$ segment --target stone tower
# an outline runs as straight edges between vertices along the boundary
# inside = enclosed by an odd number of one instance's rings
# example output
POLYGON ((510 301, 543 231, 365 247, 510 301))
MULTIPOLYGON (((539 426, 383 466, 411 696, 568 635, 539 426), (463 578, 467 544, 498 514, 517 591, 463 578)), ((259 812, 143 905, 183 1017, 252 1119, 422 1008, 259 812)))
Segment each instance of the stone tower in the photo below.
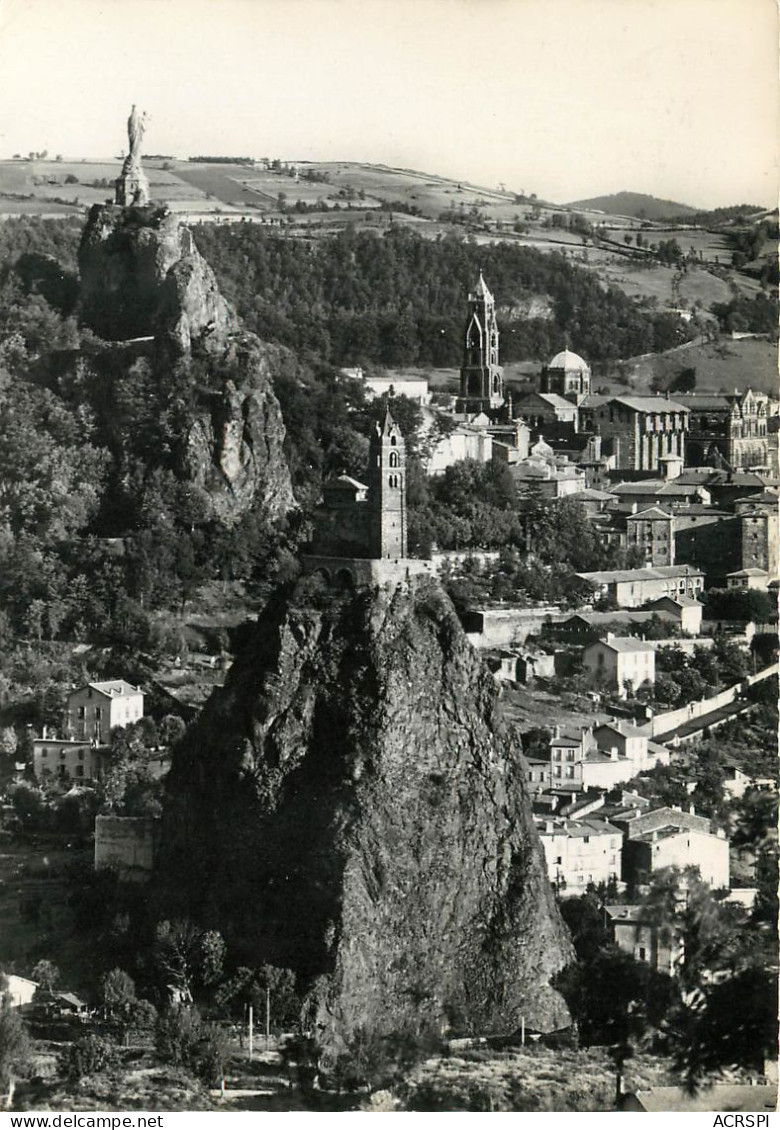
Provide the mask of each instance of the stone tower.
POLYGON ((377 423, 370 440, 368 478, 368 503, 369 507, 368 528, 368 557, 376 559, 402 559, 407 557, 407 535, 405 445, 401 431, 388 410, 382 424, 377 423))
POLYGON ((464 355, 460 378, 460 394, 458 410, 464 413, 495 413, 504 406, 503 370, 499 364, 499 336, 495 313, 495 301, 480 272, 479 279, 474 292, 469 295, 469 313, 465 331, 464 355))

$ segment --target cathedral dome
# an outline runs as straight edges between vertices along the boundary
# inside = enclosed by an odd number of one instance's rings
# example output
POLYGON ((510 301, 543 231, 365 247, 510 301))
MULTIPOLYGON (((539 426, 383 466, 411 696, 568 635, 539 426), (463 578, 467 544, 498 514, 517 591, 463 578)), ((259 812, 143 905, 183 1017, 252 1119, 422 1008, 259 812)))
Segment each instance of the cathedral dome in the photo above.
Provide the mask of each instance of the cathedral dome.
POLYGON ((590 370, 587 362, 581 357, 567 348, 557 354, 549 363, 547 367, 549 369, 569 371, 575 371, 590 370))

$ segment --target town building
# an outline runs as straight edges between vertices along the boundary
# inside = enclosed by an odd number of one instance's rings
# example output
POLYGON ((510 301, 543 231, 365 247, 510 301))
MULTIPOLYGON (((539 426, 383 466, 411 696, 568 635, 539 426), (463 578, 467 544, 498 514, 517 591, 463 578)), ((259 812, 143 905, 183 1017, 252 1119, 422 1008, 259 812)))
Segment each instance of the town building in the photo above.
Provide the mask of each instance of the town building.
POLYGON ((583 654, 583 667, 591 672, 597 680, 606 687, 617 689, 619 697, 628 697, 630 688, 635 693, 641 686, 655 683, 655 652, 652 644, 634 637, 617 637, 609 632, 605 639, 597 641, 585 648, 583 654))
POLYGON ((638 905, 607 905, 605 909, 612 937, 617 946, 636 960, 647 964, 656 971, 670 976, 675 973, 683 957, 682 943, 673 931, 662 931, 644 906, 638 905))
POLYGON ((77 742, 89 741, 99 745, 109 745, 111 730, 119 725, 123 727, 142 719, 144 711, 144 694, 139 687, 134 686, 121 679, 89 683, 71 693, 67 700, 67 715, 69 732, 77 742))
POLYGON ((688 409, 676 400, 660 396, 634 396, 606 397, 590 395, 584 398, 579 407, 579 431, 601 434, 603 452, 615 456, 615 466, 619 469, 642 471, 657 471, 661 469, 661 458, 670 455, 685 459, 685 439, 688 426, 688 409))
MULTIPOLYGON (((665 747, 650 741, 646 735, 627 722, 613 720, 594 727, 587 727, 572 733, 561 733, 557 728, 551 740, 548 753, 550 789, 573 792, 604 793, 659 765, 669 765, 670 753, 665 747)), ((542 782, 537 765, 534 777, 527 776, 528 782, 542 782)))
POLYGON ((610 486, 610 493, 614 496, 616 509, 620 512, 633 513, 655 506, 661 506, 667 511, 675 511, 693 504, 710 505, 711 498, 706 488, 700 484, 679 483, 679 479, 649 478, 626 482, 620 482, 610 486))
POLYGON ((683 871, 686 867, 697 867, 703 881, 714 889, 729 889, 729 842, 723 834, 713 834, 709 820, 694 813, 668 807, 663 807, 622 820, 619 816, 611 816, 615 825, 624 829, 626 838, 623 847, 623 880, 632 885, 646 884, 653 873, 668 867, 675 867, 683 871))
POLYGON ((519 494, 549 500, 553 500, 572 495, 578 495, 586 489, 586 481, 584 472, 565 458, 556 457, 551 447, 541 439, 531 448, 528 458, 518 461, 509 467, 519 494))
POLYGON ((628 570, 606 570, 576 574, 593 585, 599 595, 614 601, 619 608, 637 608, 662 596, 686 596, 694 598, 704 590, 704 574, 701 569, 685 564, 628 570))
POLYGON ((703 611, 703 606, 701 602, 685 595, 679 596, 664 596, 647 603, 647 610, 665 617, 672 617, 677 623, 681 631, 692 636, 698 636, 701 630, 703 611))
POLYGON ((726 588, 745 590, 767 591, 770 578, 769 574, 765 569, 755 568, 748 568, 730 572, 726 577, 726 588))
POLYGON ((421 376, 392 373, 376 373, 369 375, 362 375, 362 370, 357 370, 361 373, 367 401, 383 395, 407 397, 422 406, 428 406, 431 401, 431 395, 427 378, 421 376))
POLYGON ((53 781, 87 783, 101 779, 105 754, 104 747, 99 746, 92 741, 82 741, 45 737, 33 739, 33 770, 36 780, 40 782, 53 781))
POLYGON ((491 462, 494 457, 494 437, 486 430, 467 425, 457 425, 454 429, 438 439, 429 458, 426 462, 426 471, 429 476, 436 476, 444 473, 447 468, 465 460, 471 460, 481 463, 491 462))
POLYGON ((576 404, 554 393, 546 393, 530 391, 519 397, 517 403, 518 410, 533 432, 546 434, 558 438, 564 438, 572 442, 577 429, 578 423, 578 412, 576 404))
POLYGON ((566 348, 554 357, 542 370, 541 383, 541 393, 546 394, 553 394, 577 404, 591 392, 591 371, 585 360, 577 354, 566 348))
POLYGON ((780 515, 778 494, 766 490, 757 495, 745 497, 736 501, 734 507, 740 528, 741 568, 746 569, 763 569, 773 578, 777 576, 780 563, 780 515))
POLYGON ((677 398, 689 411, 689 431, 687 439, 688 462, 694 466, 712 465, 735 471, 767 469, 769 465, 769 447, 767 431, 769 398, 766 394, 748 389, 743 392, 736 391, 732 394, 680 394, 677 398))
POLYGON ((620 830, 606 821, 593 817, 578 820, 562 819, 537 819, 536 825, 546 860, 549 880, 562 896, 575 896, 583 894, 591 884, 607 883, 620 878, 622 838, 620 830))
POLYGON ((651 566, 675 565, 675 551, 674 520, 672 515, 659 507, 651 507, 630 515, 626 519, 626 547, 642 554, 647 564, 651 566))
POLYGON ((495 301, 481 273, 474 291, 468 295, 469 311, 464 334, 464 350, 460 378, 460 395, 457 407, 458 411, 467 415, 483 413, 494 419, 505 406, 503 371, 499 363, 499 334, 495 311, 495 301))

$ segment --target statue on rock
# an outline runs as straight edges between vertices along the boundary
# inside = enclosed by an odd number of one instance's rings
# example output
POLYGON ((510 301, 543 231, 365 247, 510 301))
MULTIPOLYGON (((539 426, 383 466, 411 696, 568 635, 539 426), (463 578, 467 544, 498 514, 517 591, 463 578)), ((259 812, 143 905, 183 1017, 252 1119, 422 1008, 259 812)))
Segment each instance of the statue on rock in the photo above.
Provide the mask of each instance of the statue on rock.
POLYGON ((115 204, 125 207, 130 205, 143 206, 148 204, 150 199, 149 183, 141 167, 141 145, 146 126, 147 113, 139 115, 136 105, 133 104, 127 125, 128 129, 129 151, 123 165, 122 172, 116 182, 115 204))
POLYGON ((128 121, 129 155, 129 160, 135 165, 140 165, 141 155, 141 144, 146 125, 147 113, 139 115, 135 104, 133 104, 128 121))

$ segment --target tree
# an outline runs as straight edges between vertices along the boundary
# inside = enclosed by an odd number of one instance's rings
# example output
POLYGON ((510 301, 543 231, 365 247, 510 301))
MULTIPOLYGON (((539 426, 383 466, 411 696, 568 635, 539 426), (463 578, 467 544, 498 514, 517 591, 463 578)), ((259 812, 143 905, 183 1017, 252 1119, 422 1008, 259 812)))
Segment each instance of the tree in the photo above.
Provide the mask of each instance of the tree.
POLYGON ((126 1021, 129 1017, 136 999, 136 989, 134 980, 123 970, 117 967, 105 974, 101 981, 100 996, 107 1015, 110 1019, 126 1021))
POLYGON ((193 989, 207 987, 215 983, 221 975, 226 949, 224 940, 218 931, 204 931, 188 920, 179 920, 171 922, 166 920, 157 925, 152 959, 164 984, 174 985, 186 995, 191 996, 193 989))
POLYGON ((31 978, 38 983, 40 989, 51 992, 60 979, 60 970, 55 964, 46 959, 42 959, 32 968, 31 978))
POLYGON ((12 1007, 10 997, 5 990, 7 983, 3 977, 0 987, 0 1057, 0 1087, 4 1092, 8 1089, 16 1076, 24 1073, 30 1061, 30 1044, 18 1010, 12 1007))

